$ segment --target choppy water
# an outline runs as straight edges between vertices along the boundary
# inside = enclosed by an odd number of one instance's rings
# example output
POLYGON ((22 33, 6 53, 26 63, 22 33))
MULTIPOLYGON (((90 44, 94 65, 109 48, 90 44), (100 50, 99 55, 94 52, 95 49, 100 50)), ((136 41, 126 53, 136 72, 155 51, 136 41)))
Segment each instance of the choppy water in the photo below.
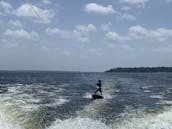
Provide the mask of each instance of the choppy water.
POLYGON ((10 72, 0 71, 0 129, 172 129, 172 73, 84 73, 85 78, 80 73, 62 72, 27 72, 29 71, 21 72, 10 72), (98 79, 104 80, 102 88, 105 99, 99 100, 91 100, 91 94, 98 79))

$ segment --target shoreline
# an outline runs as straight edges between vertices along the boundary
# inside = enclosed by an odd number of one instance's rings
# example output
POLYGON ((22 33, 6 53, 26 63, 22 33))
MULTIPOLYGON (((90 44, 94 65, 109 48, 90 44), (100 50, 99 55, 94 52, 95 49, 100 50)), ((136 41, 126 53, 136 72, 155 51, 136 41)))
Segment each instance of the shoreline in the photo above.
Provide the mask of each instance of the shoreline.
POLYGON ((140 72, 147 73, 162 72, 172 72, 172 67, 132 67, 134 68, 130 67, 120 67, 116 68, 112 68, 104 72, 140 72))

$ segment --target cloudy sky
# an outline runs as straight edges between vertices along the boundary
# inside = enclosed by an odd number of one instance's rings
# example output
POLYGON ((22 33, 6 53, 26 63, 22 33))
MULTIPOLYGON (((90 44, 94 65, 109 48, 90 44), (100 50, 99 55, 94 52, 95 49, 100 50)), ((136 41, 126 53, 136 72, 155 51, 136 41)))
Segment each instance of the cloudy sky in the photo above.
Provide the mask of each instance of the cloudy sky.
POLYGON ((91 0, 71 0, 73 1, 65 0, 0 0, 0 70, 43 70, 88 71, 104 71, 110 68, 117 67, 129 67, 152 66, 172 66, 172 0, 91 0))

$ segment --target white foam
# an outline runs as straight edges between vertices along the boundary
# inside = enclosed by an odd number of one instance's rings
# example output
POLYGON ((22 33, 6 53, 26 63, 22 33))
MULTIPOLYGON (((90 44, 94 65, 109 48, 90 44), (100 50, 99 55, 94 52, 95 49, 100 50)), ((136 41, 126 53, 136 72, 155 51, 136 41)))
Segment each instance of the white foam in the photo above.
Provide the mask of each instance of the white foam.
POLYGON ((70 100, 61 96, 62 97, 60 97, 56 99, 55 98, 53 103, 45 104, 43 105, 49 107, 50 107, 54 106, 52 107, 56 106, 60 106, 69 102, 70 100))
POLYGON ((0 108, 0 129, 23 129, 25 128, 21 127, 16 119, 15 113, 16 114, 15 110, 11 108, 8 109, 8 107, 12 107, 13 106, 8 104, 3 106, 6 106, 4 107, 2 109, 2 105, 0 108), (6 107, 7 105, 7 108, 4 108, 6 107))
MULTIPOLYGON (((104 100, 106 100, 114 98, 116 92, 117 93, 121 91, 117 89, 116 90, 113 82, 112 84, 112 80, 106 80, 108 81, 104 81, 102 88, 102 90, 103 94, 102 94, 104 98, 104 100)), ((92 94, 88 92, 86 92, 83 96, 83 98, 92 98, 92 94)))
POLYGON ((153 95, 149 96, 152 98, 161 99, 165 97, 162 95, 153 95))
MULTIPOLYGON (((84 106, 83 109, 82 109, 78 111, 77 112, 78 116, 93 118, 99 117, 101 111, 102 112, 104 110, 105 106, 109 101, 109 99, 111 99, 115 97, 115 92, 116 90, 114 84, 113 85, 112 80, 108 81, 109 80, 105 81, 104 82, 104 83, 102 87, 103 95, 104 99, 98 99, 93 101, 88 105, 84 106)), ((87 92, 82 96, 85 98, 92 98, 91 94, 87 92)))
POLYGON ((112 99, 114 95, 106 94, 107 93, 103 94, 104 99, 112 99))
POLYGON ((63 121, 59 120, 57 120, 49 127, 46 129, 110 129, 109 127, 102 122, 97 120, 94 120, 89 118, 85 118, 77 117, 78 118, 71 119, 67 119, 63 121))
POLYGON ((18 123, 21 122, 16 119, 18 117, 15 115, 20 115, 18 114, 17 114, 16 110, 11 107, 14 105, 10 104, 6 104, 6 106, 5 104, 3 108, 1 105, 0 110, 0 129, 24 129, 24 127, 23 127, 18 123))
POLYGON ((163 113, 158 115, 156 119, 152 119, 149 123, 150 123, 149 126, 150 129, 172 129, 172 112, 170 111, 165 112, 163 113))
POLYGON ((121 121, 117 121, 112 124, 108 125, 107 125, 99 120, 95 120, 87 117, 83 118, 84 117, 77 117, 72 119, 68 119, 61 121, 62 120, 57 120, 49 127, 46 129, 172 129, 172 109, 168 109, 170 110, 164 110, 163 112, 147 113, 143 113, 139 114, 135 113, 131 114, 124 114, 122 117, 121 121))
POLYGON ((148 93, 152 92, 149 90, 143 90, 143 92, 148 93))
POLYGON ((119 123, 119 121, 113 124, 113 128, 116 129, 172 129, 172 109, 168 110, 164 110, 164 112, 160 113, 162 112, 156 113, 157 112, 153 113, 147 113, 139 114, 135 113, 133 116, 132 114, 124 115, 122 120, 119 123))
POLYGON ((84 117, 95 118, 100 115, 100 111, 101 113, 104 109, 104 108, 108 101, 106 100, 108 99, 98 99, 93 101, 91 101, 93 102, 88 105, 84 106, 82 110, 77 111, 77 115, 80 116, 84 117))
POLYGON ((59 89, 54 91, 57 93, 59 93, 64 91, 66 89, 62 88, 57 88, 59 89))
POLYGON ((17 90, 21 87, 19 86, 15 86, 17 87, 8 87, 8 92, 13 93, 19 93, 19 90, 17 90))
POLYGON ((102 87, 103 93, 104 98, 107 99, 111 99, 115 97, 115 93, 117 93, 121 91, 117 89, 115 89, 115 85, 110 81, 105 81, 104 83, 104 87, 102 87))
POLYGON ((146 85, 148 86, 143 86, 142 89, 146 90, 152 88, 154 86, 150 85, 146 85))
POLYGON ((83 98, 92 98, 92 94, 88 92, 86 92, 83 96, 83 98))
MULTIPOLYGON (((103 99, 112 99, 113 97, 114 96, 107 93, 105 93, 101 95, 105 98, 103 99)), ((87 92, 83 95, 83 98, 87 98, 91 99, 92 98, 92 94, 87 92)))
POLYGON ((156 104, 167 105, 172 105, 172 101, 170 100, 161 100, 161 101, 156 103, 156 104))
POLYGON ((70 101, 69 99, 66 99, 62 97, 59 98, 59 99, 55 101, 55 105, 61 105, 66 103, 70 101))
POLYGON ((0 129, 25 129, 23 128, 18 125, 16 125, 6 121, 1 121, 0 119, 0 129))

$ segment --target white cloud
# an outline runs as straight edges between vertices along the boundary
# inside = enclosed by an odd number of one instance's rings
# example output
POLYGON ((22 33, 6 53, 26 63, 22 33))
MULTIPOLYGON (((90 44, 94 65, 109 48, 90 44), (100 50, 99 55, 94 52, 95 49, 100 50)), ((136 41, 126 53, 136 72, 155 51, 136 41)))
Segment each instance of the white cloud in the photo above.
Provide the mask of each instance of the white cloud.
POLYGON ((94 3, 90 3, 85 6, 85 11, 89 13, 104 14, 102 15, 112 14, 116 12, 113 8, 112 5, 108 5, 107 7, 94 3))
POLYGON ((139 25, 135 25, 137 26, 133 26, 129 28, 129 31, 136 33, 146 34, 147 33, 147 29, 139 25))
POLYGON ((52 34, 56 34, 60 32, 61 31, 57 28, 48 28, 47 27, 46 32, 51 35, 52 34))
POLYGON ((111 29, 112 23, 110 22, 106 23, 108 24, 103 24, 101 25, 101 29, 104 31, 110 31, 111 29))
POLYGON ((121 38, 118 33, 109 31, 109 32, 106 33, 105 36, 106 39, 111 40, 117 41, 121 40, 121 38))
POLYGON ((74 28, 76 28, 76 30, 86 33, 92 32, 96 32, 97 31, 95 26, 93 24, 89 24, 87 25, 78 25, 74 28))
POLYGON ((55 15, 55 14, 54 10, 50 9, 43 9, 37 7, 37 6, 26 4, 21 5, 15 12, 14 10, 14 14, 18 16, 29 17, 36 18, 36 21, 39 22, 45 23, 49 23, 51 20, 55 15))
POLYGON ((131 21, 136 20, 136 17, 133 15, 125 13, 126 14, 122 14, 121 18, 127 20, 131 21))
POLYGON ((9 13, 13 8, 10 3, 7 2, 3 0, 1 0, 0 3, 0 8, 3 8, 6 13, 9 13))
POLYGON ((38 33, 37 33, 33 31, 29 32, 23 29, 15 30, 7 29, 4 34, 7 36, 10 36, 14 38, 27 39, 35 40, 39 37, 38 33))
POLYGON ((64 38, 70 38, 71 36, 70 32, 64 31, 57 28, 48 28, 45 30, 47 34, 52 35, 56 35, 56 34, 64 38))
POLYGON ((153 30, 149 30, 139 25, 131 27, 129 29, 129 34, 130 38, 139 39, 137 38, 149 39, 154 41, 158 41, 161 42, 166 40, 170 38, 172 38, 172 29, 160 28, 153 30))
POLYGON ((147 37, 150 35, 147 29, 139 25, 135 25, 137 26, 133 26, 128 29, 129 30, 128 35, 128 39, 137 39, 147 37))
POLYGON ((96 27, 92 24, 88 24, 90 25, 77 25, 73 31, 73 35, 75 39, 76 38, 78 41, 85 42, 89 42, 89 37, 90 33, 96 32, 97 31, 96 27))
POLYGON ((90 39, 90 33, 93 33, 97 31, 96 27, 92 24, 87 24, 89 25, 79 25, 75 26, 75 29, 71 31, 62 30, 57 28, 48 28, 44 31, 48 34, 51 35, 58 35, 62 37, 63 38, 74 39, 81 42, 88 42, 90 41, 89 37, 90 39))
POLYGON ((172 39, 172 29, 160 28, 154 30, 145 28, 145 27, 138 25, 134 26, 133 26, 128 29, 128 35, 124 36, 122 36, 115 32, 110 31, 105 34, 105 38, 110 40, 117 41, 136 40, 139 39, 145 40, 154 41, 162 42, 168 40, 168 39, 172 39))
POLYGON ((10 24, 15 27, 17 27, 22 28, 23 26, 23 24, 18 20, 10 20, 9 23, 10 24))

